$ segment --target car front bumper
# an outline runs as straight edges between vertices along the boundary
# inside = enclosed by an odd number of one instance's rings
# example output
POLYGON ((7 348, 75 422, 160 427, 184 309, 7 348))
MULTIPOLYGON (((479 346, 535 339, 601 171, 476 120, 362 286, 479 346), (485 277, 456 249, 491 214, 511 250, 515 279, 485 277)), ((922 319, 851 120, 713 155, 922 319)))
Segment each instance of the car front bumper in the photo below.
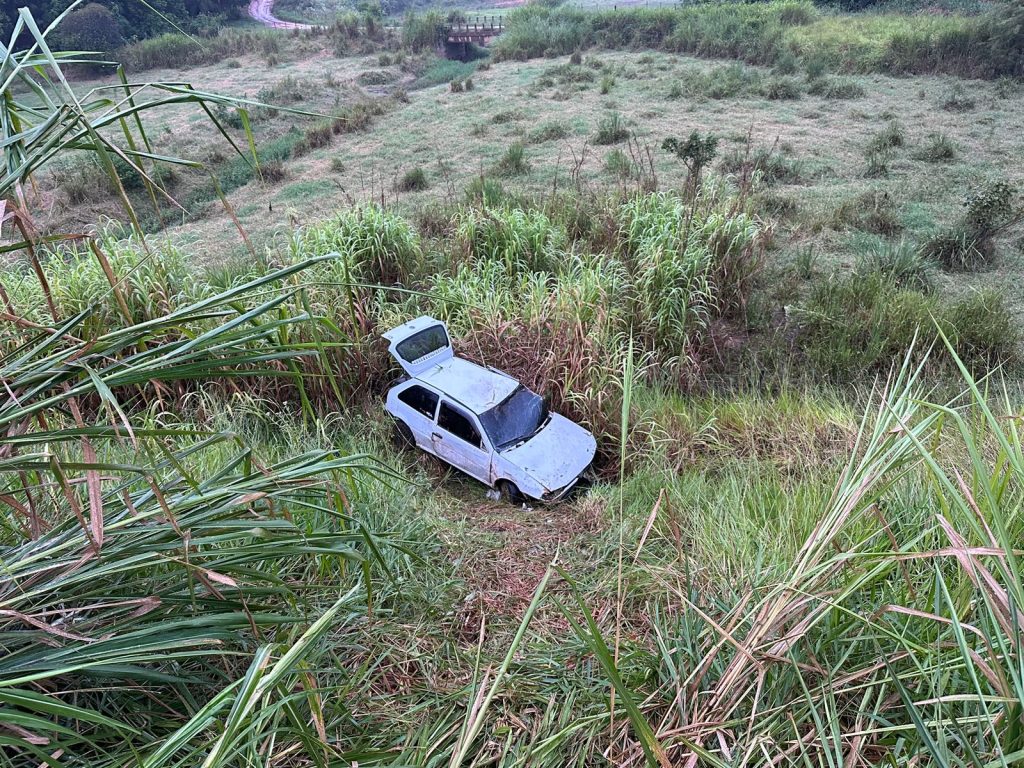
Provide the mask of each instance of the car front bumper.
POLYGON ((589 466, 584 472, 579 475, 571 482, 561 488, 549 491, 543 494, 539 500, 543 503, 548 504, 556 503, 565 499, 577 491, 583 491, 591 486, 593 478, 591 469, 589 466))

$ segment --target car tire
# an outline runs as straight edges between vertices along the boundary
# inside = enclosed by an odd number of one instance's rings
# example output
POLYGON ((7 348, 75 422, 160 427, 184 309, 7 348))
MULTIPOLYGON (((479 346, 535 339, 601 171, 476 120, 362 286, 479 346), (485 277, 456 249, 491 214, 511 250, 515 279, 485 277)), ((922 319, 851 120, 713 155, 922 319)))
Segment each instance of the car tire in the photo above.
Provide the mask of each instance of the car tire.
POLYGON ((497 486, 501 499, 506 502, 518 506, 524 502, 525 498, 514 482, 503 480, 498 482, 497 486))
POLYGON ((415 439, 411 430, 403 421, 396 419, 394 423, 393 438, 396 446, 400 448, 415 447, 415 439))

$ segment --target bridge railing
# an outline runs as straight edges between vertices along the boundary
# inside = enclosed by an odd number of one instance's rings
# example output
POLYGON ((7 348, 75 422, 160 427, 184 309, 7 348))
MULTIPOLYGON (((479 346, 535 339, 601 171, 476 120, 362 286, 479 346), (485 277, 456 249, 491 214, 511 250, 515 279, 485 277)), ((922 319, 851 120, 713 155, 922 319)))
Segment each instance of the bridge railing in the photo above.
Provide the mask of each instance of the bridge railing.
POLYGON ((483 34, 500 34, 503 30, 503 16, 477 16, 470 19, 468 18, 463 21, 450 23, 445 26, 445 33, 448 35, 468 34, 472 33, 483 34))

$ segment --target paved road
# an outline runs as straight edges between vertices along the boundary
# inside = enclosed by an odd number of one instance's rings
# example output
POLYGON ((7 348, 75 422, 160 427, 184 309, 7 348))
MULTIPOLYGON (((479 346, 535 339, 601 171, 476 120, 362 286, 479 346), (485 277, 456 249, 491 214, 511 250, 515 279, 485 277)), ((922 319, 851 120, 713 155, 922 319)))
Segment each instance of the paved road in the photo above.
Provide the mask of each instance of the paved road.
POLYGON ((250 0, 248 11, 250 17, 268 27, 278 29, 311 29, 312 25, 291 22, 282 20, 274 16, 272 12, 273 8, 274 0, 250 0))

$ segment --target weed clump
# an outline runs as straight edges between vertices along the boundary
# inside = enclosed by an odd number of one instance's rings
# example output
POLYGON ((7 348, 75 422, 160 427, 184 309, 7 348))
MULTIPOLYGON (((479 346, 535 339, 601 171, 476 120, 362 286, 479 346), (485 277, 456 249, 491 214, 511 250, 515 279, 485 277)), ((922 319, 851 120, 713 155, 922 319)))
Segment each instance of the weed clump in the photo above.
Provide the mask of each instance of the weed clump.
POLYGON ((283 181, 287 176, 287 170, 284 164, 281 160, 271 160, 260 165, 260 177, 263 182, 267 184, 277 184, 283 181))
POLYGON ((333 138, 333 132, 332 125, 328 123, 315 126, 305 131, 303 139, 297 143, 294 149, 294 155, 299 156, 313 150, 329 146, 333 138))
POLYGON ((520 142, 513 142, 506 150, 496 166, 496 171, 500 174, 506 176, 512 176, 529 174, 530 166, 525 156, 525 146, 520 142))
POLYGON ((845 200, 832 212, 829 223, 835 230, 850 227, 885 237, 891 237, 899 233, 903 227, 899 217, 896 203, 888 192, 869 191, 845 200))
POLYGON ((549 121, 542 124, 529 133, 528 138, 531 143, 538 144, 563 139, 569 135, 569 128, 565 123, 557 121, 549 121))
POLYGON ((956 156, 956 147, 952 139, 941 133, 930 133, 922 144, 913 152, 915 159, 933 163, 952 161, 956 156))
POLYGON ((555 271, 566 246, 566 232, 557 226, 542 212, 511 207, 503 208, 482 207, 466 209, 456 218, 456 237, 465 259, 470 261, 493 260, 500 262, 507 276, 529 272, 546 272, 555 271))
POLYGON ((425 170, 420 167, 416 167, 405 172, 399 181, 397 185, 398 190, 404 192, 423 191, 429 188, 429 183, 425 170))
POLYGON ((967 93, 961 84, 957 83, 951 87, 942 100, 942 106, 944 110, 959 113, 971 111, 975 108, 976 102, 974 98, 967 93))
POLYGON ((497 125, 502 125, 518 121, 525 119, 525 115, 520 110, 504 110, 492 115, 491 122, 497 125))
POLYGON ((895 288, 915 290, 924 293, 931 292, 933 285, 935 264, 912 243, 905 240, 901 240, 896 243, 881 243, 867 256, 863 258, 856 271, 861 274, 879 273, 889 280, 895 288))
POLYGON ((802 94, 802 87, 800 82, 797 78, 790 76, 776 76, 769 79, 764 88, 764 94, 768 99, 775 100, 792 100, 799 99, 802 94))
POLYGON ((793 157, 786 151, 775 148, 760 147, 752 152, 745 150, 735 150, 721 160, 721 169, 726 173, 735 174, 747 179, 755 180, 769 186, 777 184, 797 184, 804 180, 805 176, 803 164, 799 159, 793 157))
POLYGON ((757 70, 738 62, 728 64, 714 67, 708 69, 694 68, 687 70, 678 80, 673 82, 669 94, 669 98, 681 98, 684 94, 696 98, 725 99, 761 92, 761 75, 757 70))
POLYGON ((832 100, 844 100, 860 98, 865 95, 865 90, 860 84, 849 78, 828 76, 810 79, 806 89, 809 94, 832 100))
POLYGON ((467 187, 464 194, 466 201, 469 205, 477 205, 490 208, 495 208, 500 206, 511 198, 498 180, 485 176, 477 176, 467 187))
MULTIPOLYGON (((291 241, 292 259, 298 261, 335 252, 342 258, 327 261, 318 266, 328 284, 333 280, 337 285, 347 285, 356 281, 386 285, 405 283, 417 275, 422 256, 418 237, 413 229, 404 219, 377 206, 371 205, 348 211, 315 227, 300 230, 291 241)), ((333 306, 331 312, 338 311, 333 306)))
POLYGON ((596 133, 593 138, 594 143, 600 145, 609 145, 619 143, 626 140, 630 136, 630 132, 623 119, 618 113, 611 113, 605 117, 599 122, 596 133))
POLYGON ((964 211, 959 222, 953 226, 931 237, 923 246, 923 254, 938 263, 947 271, 974 271, 988 266, 996 256, 994 238, 1020 217, 1015 205, 1016 189, 1006 182, 994 182, 985 185, 967 195, 963 201, 964 211))

